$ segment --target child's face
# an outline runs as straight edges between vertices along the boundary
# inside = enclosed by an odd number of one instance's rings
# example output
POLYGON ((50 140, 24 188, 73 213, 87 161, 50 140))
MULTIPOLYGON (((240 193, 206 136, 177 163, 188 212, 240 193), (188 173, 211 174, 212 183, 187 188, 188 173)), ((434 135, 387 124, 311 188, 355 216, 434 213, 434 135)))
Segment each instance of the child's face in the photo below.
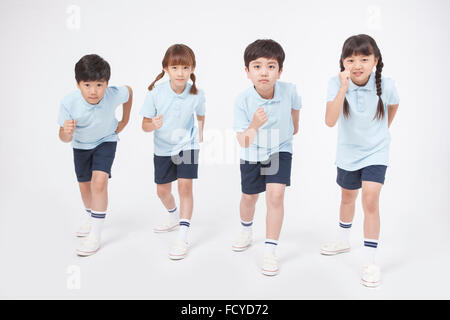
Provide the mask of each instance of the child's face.
POLYGON ((195 69, 190 66, 184 65, 171 65, 166 68, 164 68, 164 70, 169 76, 172 85, 176 87, 184 88, 194 70, 195 69))
POLYGON ((108 82, 104 80, 102 81, 80 81, 77 85, 81 92, 83 97, 88 103, 92 104, 96 104, 100 102, 100 101, 103 97, 108 84, 108 82))
POLYGON ((378 58, 377 58, 372 54, 368 56, 364 55, 353 55, 344 59, 343 64, 346 70, 349 70, 352 82, 359 85, 364 84, 368 81, 371 73, 378 62, 378 58))
POLYGON ((251 80, 254 85, 256 90, 261 92, 268 91, 272 90, 276 82, 280 77, 282 70, 279 69, 279 65, 277 59, 268 58, 264 58, 262 57, 257 59, 250 62, 248 69, 246 66, 245 70, 249 79, 251 80))

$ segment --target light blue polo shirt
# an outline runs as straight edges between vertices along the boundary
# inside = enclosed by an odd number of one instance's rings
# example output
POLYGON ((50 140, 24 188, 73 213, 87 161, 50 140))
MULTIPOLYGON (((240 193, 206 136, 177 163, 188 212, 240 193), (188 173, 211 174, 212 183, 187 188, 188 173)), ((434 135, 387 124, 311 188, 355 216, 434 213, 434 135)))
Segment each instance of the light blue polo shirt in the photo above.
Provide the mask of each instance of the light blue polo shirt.
POLYGON ((76 127, 73 135, 72 144, 73 148, 80 149, 92 149, 104 142, 119 141, 118 135, 114 132, 117 129, 118 121, 115 116, 115 111, 118 106, 129 100, 129 92, 126 86, 117 87, 113 86, 106 88, 104 96, 97 104, 89 104, 83 97, 80 90, 73 91, 62 99, 58 117, 58 124, 63 128, 65 120, 76 120, 76 127))
POLYGON ((292 109, 299 110, 301 107, 301 98, 297 93, 295 84, 277 81, 274 86, 274 97, 271 99, 263 99, 257 92, 253 86, 248 89, 239 95, 235 102, 234 111, 234 129, 237 133, 246 131, 251 123, 255 112, 259 107, 263 108, 268 118, 267 122, 258 129, 257 135, 253 143, 247 148, 240 148, 240 155, 241 159, 253 162, 265 161, 269 159, 270 155, 279 152, 288 152, 292 154, 292 142, 294 127, 291 113, 292 109))
MULTIPOLYGON (((399 104, 399 98, 393 79, 381 77, 382 93, 381 97, 384 104, 385 111, 385 115, 384 119, 380 120, 373 119, 376 113, 378 104, 378 99, 375 81, 375 75, 372 71, 369 80, 365 86, 359 86, 355 84, 350 80, 350 85, 346 94, 346 98, 349 104, 350 115, 349 118, 345 118, 342 111, 338 121, 338 138, 336 162, 334 163, 340 168, 349 171, 355 171, 371 165, 384 165, 388 166, 389 154, 390 135, 388 127, 388 113, 387 106, 399 104)), ((333 101, 339 91, 340 85, 339 75, 329 79, 328 88, 327 101, 333 101)))
POLYGON ((205 96, 202 90, 198 90, 196 95, 189 93, 192 84, 187 83, 184 91, 180 94, 175 93, 170 85, 170 80, 155 86, 152 90, 148 92, 140 113, 143 117, 152 118, 158 115, 163 115, 163 124, 161 128, 153 131, 154 135, 154 154, 158 156, 170 156, 179 154, 179 152, 185 150, 200 149, 198 128, 195 123, 194 114, 201 116, 205 115, 205 96))

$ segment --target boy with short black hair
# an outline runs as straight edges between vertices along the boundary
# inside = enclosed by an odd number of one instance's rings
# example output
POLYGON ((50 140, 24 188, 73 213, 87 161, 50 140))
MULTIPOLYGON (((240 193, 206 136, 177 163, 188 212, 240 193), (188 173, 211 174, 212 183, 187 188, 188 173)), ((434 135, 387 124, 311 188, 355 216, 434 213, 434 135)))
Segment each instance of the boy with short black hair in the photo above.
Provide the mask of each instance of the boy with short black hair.
POLYGON ((106 61, 96 54, 90 54, 83 57, 78 61, 75 67, 75 74, 78 90, 72 92, 63 98, 59 109, 58 124, 60 125, 59 136, 63 142, 72 142, 74 157, 75 170, 80 189, 82 199, 87 213, 81 226, 77 232, 77 236, 86 237, 77 250, 77 254, 81 256, 88 256, 96 253, 100 246, 101 229, 105 218, 108 201, 107 186, 108 180, 111 176, 111 168, 114 160, 117 142, 119 139, 118 135, 128 123, 132 104, 132 91, 129 86, 115 87, 108 87, 108 82, 110 78, 110 66, 106 61), (115 109, 119 104, 123 104, 123 114, 120 122, 115 119, 115 109))
POLYGON ((273 40, 257 40, 247 47, 244 54, 245 68, 248 77, 254 85, 242 93, 235 102, 234 115, 234 129, 237 133, 237 138, 241 148, 241 162, 240 167, 241 175, 242 197, 240 203, 240 214, 242 229, 232 246, 233 251, 242 251, 247 249, 252 241, 252 226, 256 203, 259 193, 266 191, 266 200, 267 210, 265 252, 261 272, 266 275, 278 275, 278 264, 275 251, 280 233, 284 214, 284 197, 285 187, 290 185, 292 154, 292 136, 297 133, 299 121, 299 110, 301 106, 301 100, 297 93, 295 85, 277 81, 282 73, 285 54, 281 46, 273 40))

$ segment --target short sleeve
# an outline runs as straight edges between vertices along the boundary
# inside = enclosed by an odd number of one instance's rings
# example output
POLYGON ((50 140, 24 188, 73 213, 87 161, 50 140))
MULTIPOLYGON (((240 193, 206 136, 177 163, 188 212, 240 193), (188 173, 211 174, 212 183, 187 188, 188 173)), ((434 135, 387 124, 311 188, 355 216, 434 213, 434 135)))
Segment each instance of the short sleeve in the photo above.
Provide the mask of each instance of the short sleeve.
POLYGON ((292 86, 291 99, 291 108, 296 110, 300 110, 302 106, 302 104, 301 97, 298 95, 297 90, 295 85, 292 86))
POLYGON ((155 95, 153 90, 148 92, 144 101, 140 114, 144 117, 148 118, 152 118, 156 116, 157 112, 155 103, 154 99, 154 95, 155 95))
POLYGON ((334 100, 336 96, 339 91, 340 87, 340 82, 338 78, 336 77, 332 78, 331 78, 328 83, 327 94, 327 102, 332 101, 334 100))
POLYGON ((250 125, 250 121, 247 116, 247 113, 245 109, 245 105, 243 99, 239 98, 238 98, 235 103, 234 108, 234 125, 233 127, 234 131, 238 132, 243 132, 248 129, 249 125, 250 125))
POLYGON ((67 120, 72 120, 72 119, 68 110, 65 104, 62 102, 59 109, 58 120, 58 124, 62 127, 64 126, 64 122, 67 120))
POLYGON ((205 114, 205 96, 203 91, 199 90, 198 93, 198 103, 195 109, 196 114, 200 116, 204 116, 205 114))
POLYGON ((399 104, 399 97, 395 84, 394 80, 390 79, 385 79, 388 81, 386 81, 384 90, 386 91, 386 101, 383 101, 388 105, 395 105, 399 104))
POLYGON ((115 107, 121 104, 126 103, 129 99, 129 91, 127 86, 124 86, 118 87, 113 86, 109 88, 111 94, 111 98, 115 107))

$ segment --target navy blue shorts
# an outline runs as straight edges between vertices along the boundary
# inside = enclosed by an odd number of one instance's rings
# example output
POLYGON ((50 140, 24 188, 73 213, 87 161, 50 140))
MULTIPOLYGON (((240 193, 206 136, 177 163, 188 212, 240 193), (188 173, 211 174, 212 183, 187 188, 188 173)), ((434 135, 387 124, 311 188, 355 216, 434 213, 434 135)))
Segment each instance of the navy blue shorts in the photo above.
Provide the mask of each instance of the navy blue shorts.
POLYGON ((99 145, 93 149, 86 150, 82 149, 73 149, 74 157, 75 170, 77 177, 78 182, 86 182, 91 181, 92 171, 96 170, 105 172, 109 174, 109 178, 111 178, 111 169, 115 156, 117 142, 104 142, 99 145))
POLYGON ((343 188, 351 190, 361 189, 362 185, 362 181, 371 181, 380 183, 384 184, 387 166, 383 165, 371 165, 355 171, 347 171, 337 167, 337 184, 343 188))
POLYGON ((292 154, 288 152, 279 152, 271 155, 267 161, 257 162, 250 162, 241 159, 240 169, 241 175, 241 182, 242 192, 246 194, 256 194, 266 191, 266 183, 276 183, 285 184, 286 186, 290 186, 290 181, 292 158, 292 154))
POLYGON ((178 155, 168 156, 160 156, 154 155, 154 175, 156 184, 164 184, 172 182, 179 178, 192 179, 197 179, 198 175, 198 162, 199 152, 198 148, 193 150, 189 150, 181 151, 178 155))

